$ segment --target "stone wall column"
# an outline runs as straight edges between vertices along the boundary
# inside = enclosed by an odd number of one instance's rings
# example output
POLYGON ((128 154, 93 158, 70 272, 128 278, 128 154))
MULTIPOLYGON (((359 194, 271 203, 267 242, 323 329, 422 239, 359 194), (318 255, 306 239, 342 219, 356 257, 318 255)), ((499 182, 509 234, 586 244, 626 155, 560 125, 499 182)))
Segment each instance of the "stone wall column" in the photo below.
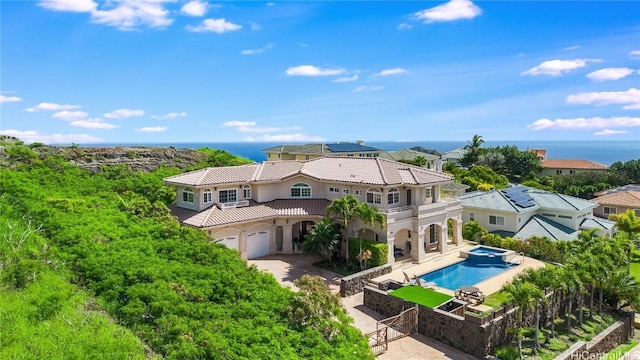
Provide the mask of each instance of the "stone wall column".
POLYGON ((458 218, 460 219, 456 219, 455 224, 454 233, 453 231, 454 241, 457 246, 461 246, 464 244, 462 234, 462 227, 463 229, 462 219, 458 218))
POLYGON ((440 201, 440 185, 436 185, 432 187, 432 193, 433 203, 436 203, 440 201))

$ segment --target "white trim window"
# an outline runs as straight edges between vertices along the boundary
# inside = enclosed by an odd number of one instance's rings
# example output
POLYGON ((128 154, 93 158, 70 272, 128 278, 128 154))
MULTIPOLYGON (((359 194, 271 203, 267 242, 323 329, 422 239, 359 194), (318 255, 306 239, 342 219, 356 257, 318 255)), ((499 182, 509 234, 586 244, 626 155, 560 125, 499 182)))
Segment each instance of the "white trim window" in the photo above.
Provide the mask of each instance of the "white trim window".
POLYGON ((426 188, 425 189, 425 198, 431 198, 432 196, 432 188, 430 187, 426 188))
POLYGON ((399 192, 397 188, 391 188, 388 193, 387 195, 388 199, 387 203, 390 205, 392 204, 396 204, 400 202, 399 192))
POLYGON ((603 213, 606 215, 617 214, 617 208, 615 207, 604 206, 603 209, 603 213))
POLYGON ((470 212, 469 215, 469 221, 475 221, 475 214, 474 212, 470 212))
POLYGON ((251 187, 248 185, 244 185, 243 188, 243 198, 246 199, 250 199, 251 197, 251 187))
POLYGON ((182 192, 182 198, 183 202, 192 203, 194 202, 194 194, 191 188, 184 188, 182 192))
POLYGON ((362 190, 356 190, 355 193, 356 195, 361 196, 362 194, 362 190))
POLYGON ((329 192, 331 192, 340 193, 340 189, 336 187, 329 187, 329 192))
POLYGON ((308 184, 304 183, 295 183, 291 188, 291 197, 311 197, 312 195, 311 187, 308 184))
POLYGON ((212 202, 212 193, 211 189, 205 189, 203 192, 203 203, 207 204, 212 202))
POLYGON ((236 189, 229 189, 227 190, 219 190, 218 195, 219 203, 229 203, 236 202, 237 200, 237 193, 236 189))
POLYGON ((343 193, 345 194, 349 194, 350 190, 349 192, 349 189, 343 189, 343 193))
POLYGON ((381 204, 381 193, 380 189, 379 189, 372 188, 367 190, 366 197, 366 202, 372 204, 381 204))
POLYGON ((505 226, 504 225, 504 217, 500 216, 490 215, 489 218, 489 223, 493 225, 505 226))

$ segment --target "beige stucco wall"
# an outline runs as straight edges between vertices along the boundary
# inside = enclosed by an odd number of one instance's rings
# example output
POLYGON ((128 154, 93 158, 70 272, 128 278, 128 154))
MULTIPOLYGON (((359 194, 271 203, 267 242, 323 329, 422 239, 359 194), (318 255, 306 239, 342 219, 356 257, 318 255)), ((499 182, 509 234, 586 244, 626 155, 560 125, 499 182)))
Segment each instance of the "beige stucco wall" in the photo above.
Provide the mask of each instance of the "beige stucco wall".
POLYGON ((612 207, 616 208, 616 213, 618 214, 623 213, 629 210, 631 210, 635 211, 636 215, 636 216, 640 216, 640 206, 637 208, 632 208, 615 205, 600 204, 600 205, 593 210, 593 214, 601 217, 606 218, 611 214, 605 214, 604 211, 604 207, 612 207))
POLYGON ((603 169, 569 169, 561 168, 563 169, 553 168, 544 168, 544 170, 540 174, 544 176, 549 175, 571 175, 573 170, 573 174, 584 173, 605 173, 609 170, 603 169), (561 170, 561 174, 557 174, 557 170, 561 170))

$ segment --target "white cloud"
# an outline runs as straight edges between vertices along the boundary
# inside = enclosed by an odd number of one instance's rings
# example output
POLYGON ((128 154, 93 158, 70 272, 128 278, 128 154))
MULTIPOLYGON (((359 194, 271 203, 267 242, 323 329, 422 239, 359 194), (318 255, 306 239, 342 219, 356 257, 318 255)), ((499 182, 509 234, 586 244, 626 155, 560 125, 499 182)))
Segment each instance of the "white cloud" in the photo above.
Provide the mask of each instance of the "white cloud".
POLYGON ((188 115, 186 112, 181 112, 179 113, 173 112, 163 115, 152 115, 151 118, 163 120, 174 119, 180 117, 184 117, 188 115))
POLYGON ((84 120, 80 120, 71 122, 72 127, 73 126, 91 129, 113 129, 119 127, 117 126, 109 123, 101 122, 99 118, 95 118, 95 119, 84 120))
POLYGON ((634 50, 629 53, 629 56, 632 58, 636 58, 640 59, 640 50, 634 50))
POLYGON ((477 6, 473 4, 470 0, 452 0, 448 2, 428 9, 419 11, 413 14, 413 17, 426 23, 441 22, 452 21, 462 19, 471 19, 481 14, 482 10, 477 6))
POLYGON ((261 25, 258 23, 254 22, 250 22, 251 29, 253 30, 257 30, 261 29, 261 25))
POLYGON ((265 135, 258 137, 245 137, 244 140, 250 142, 256 142, 254 141, 263 142, 324 142, 327 140, 325 138, 317 136, 312 136, 298 133, 296 134, 289 134, 269 135, 265 135))
POLYGON ((309 65, 300 65, 302 66, 292 67, 286 70, 286 74, 292 76, 325 76, 338 75, 343 73, 347 70, 341 68, 329 69, 330 68, 325 69, 319 68, 315 66, 309 65))
POLYGON ((376 91, 378 91, 383 89, 383 86, 364 85, 357 86, 359 87, 354 88, 353 92, 376 91))
POLYGON ((270 2, 266 3, 266 6, 271 7, 271 6, 275 6, 276 4, 273 2, 270 2))
POLYGON ((640 117, 611 117, 609 118, 595 117, 593 118, 555 119, 557 120, 544 119, 540 119, 526 126, 529 128, 535 130, 544 130, 548 129, 557 130, 569 130, 592 129, 622 128, 629 127, 640 127, 640 117))
POLYGON ((275 46, 272 44, 267 44, 267 45, 261 48, 255 49, 249 49, 241 51, 241 54, 244 55, 252 55, 264 53, 269 50, 273 48, 275 46))
POLYGON ((359 76, 358 74, 354 74, 353 76, 347 77, 342 77, 332 80, 334 82, 338 83, 355 81, 358 80, 359 76))
POLYGON ((391 69, 387 69, 383 70, 380 72, 373 75, 374 76, 387 76, 405 73, 406 71, 405 69, 399 68, 393 68, 391 69))
POLYGON ((46 9, 54 11, 82 12, 94 12, 98 4, 91 0, 42 0, 38 5, 46 9))
MULTIPOLYGON (((132 30, 141 25, 145 25, 152 28, 163 28, 172 24, 174 20, 169 18, 170 12, 163 7, 162 0, 122 0, 113 8, 106 10, 96 10, 91 12, 91 20, 93 23, 104 24, 116 27, 122 30, 132 30)), ((112 2, 105 2, 105 7, 115 4, 112 2)))
POLYGON ((83 119, 88 116, 88 113, 83 111, 70 111, 64 110, 54 113, 52 116, 53 118, 65 120, 83 119))
POLYGON ((562 50, 568 51, 575 50, 581 48, 581 46, 579 45, 576 45, 572 46, 566 47, 562 50))
POLYGON ((0 95, 0 103, 6 103, 17 102, 22 101, 22 98, 14 96, 8 96, 0 95))
POLYGON ((159 127, 144 127, 136 129, 135 130, 135 131, 142 132, 163 132, 167 130, 167 127, 161 127, 157 126, 159 127))
POLYGON ((619 68, 606 68, 595 71, 585 75, 590 79, 597 82, 601 82, 605 81, 616 80, 623 78, 634 73, 634 70, 626 67, 619 68))
POLYGON ((604 92, 579 93, 574 95, 569 95, 566 100, 569 104, 592 104, 597 106, 615 104, 624 104, 623 109, 632 110, 640 109, 640 89, 632 88, 626 91, 604 92))
POLYGON ((241 121, 233 120, 234 121, 229 121, 222 124, 222 126, 231 127, 244 127, 255 126, 256 124, 256 122, 241 121))
POLYGON ((242 28, 242 26, 234 23, 228 22, 223 18, 219 19, 205 19, 200 25, 196 26, 186 26, 187 30, 194 32, 213 32, 221 34, 221 33, 238 30, 242 28))
POLYGON ((52 111, 71 110, 78 109, 81 107, 77 105, 64 105, 53 103, 41 103, 33 107, 25 109, 25 111, 29 112, 46 111, 52 111))
POLYGON ((180 11, 182 14, 190 16, 199 17, 203 16, 207 13, 208 3, 194 0, 183 5, 180 11))
POLYGON ((598 59, 575 59, 573 60, 554 60, 546 61, 541 64, 521 73, 521 75, 530 75, 534 76, 538 75, 542 75, 559 76, 569 71, 584 67, 590 62, 602 62, 598 59))
POLYGON ((112 119, 121 119, 125 118, 134 117, 144 116, 144 110, 121 109, 120 109, 117 109, 117 110, 104 114, 104 117, 112 119))
POLYGON ((398 29, 401 30, 408 30, 412 28, 413 26, 413 25, 405 23, 402 23, 398 25, 398 29))
POLYGON ((9 129, 7 130, 0 130, 0 134, 10 136, 16 137, 25 142, 26 143, 40 142, 46 144, 59 144, 82 143, 96 143, 104 141, 100 138, 84 134, 52 134, 54 135, 40 134, 35 131, 27 130, 29 131, 22 131, 9 129))
POLYGON ((599 136, 606 136, 611 135, 624 134, 630 132, 626 130, 617 130, 605 129, 601 131, 599 131, 594 133, 594 135, 599 136))

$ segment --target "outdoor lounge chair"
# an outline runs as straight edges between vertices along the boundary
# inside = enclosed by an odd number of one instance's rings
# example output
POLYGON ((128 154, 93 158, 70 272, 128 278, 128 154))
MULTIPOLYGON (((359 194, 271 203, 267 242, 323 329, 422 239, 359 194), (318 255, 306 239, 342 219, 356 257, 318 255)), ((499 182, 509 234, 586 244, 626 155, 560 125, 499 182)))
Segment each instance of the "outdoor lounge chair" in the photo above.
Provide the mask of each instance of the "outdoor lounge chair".
POLYGON ((410 285, 417 285, 418 278, 414 276, 414 278, 409 278, 409 276, 403 270, 402 274, 403 273, 405 279, 405 283, 407 283, 410 285))
POLYGON ((414 274, 414 278, 416 282, 416 285, 426 288, 430 288, 431 289, 436 288, 438 287, 436 283, 434 282, 425 282, 423 281, 418 277, 414 274))

